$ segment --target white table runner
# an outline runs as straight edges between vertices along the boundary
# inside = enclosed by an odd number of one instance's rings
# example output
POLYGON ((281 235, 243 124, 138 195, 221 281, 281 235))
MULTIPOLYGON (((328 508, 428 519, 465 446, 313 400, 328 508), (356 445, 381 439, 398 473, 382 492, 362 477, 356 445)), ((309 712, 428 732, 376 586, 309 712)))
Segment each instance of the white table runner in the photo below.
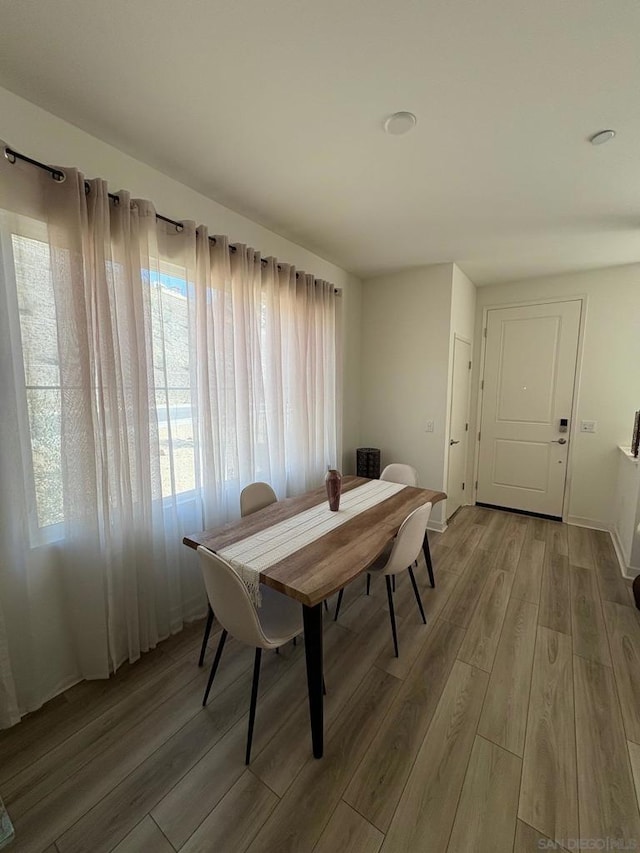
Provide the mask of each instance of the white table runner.
POLYGON ((222 549, 217 552, 236 569, 247 586, 255 603, 260 604, 259 577, 261 572, 347 522, 359 514, 399 492, 407 486, 384 481, 374 480, 341 494, 340 509, 336 513, 330 510, 326 501, 222 549))

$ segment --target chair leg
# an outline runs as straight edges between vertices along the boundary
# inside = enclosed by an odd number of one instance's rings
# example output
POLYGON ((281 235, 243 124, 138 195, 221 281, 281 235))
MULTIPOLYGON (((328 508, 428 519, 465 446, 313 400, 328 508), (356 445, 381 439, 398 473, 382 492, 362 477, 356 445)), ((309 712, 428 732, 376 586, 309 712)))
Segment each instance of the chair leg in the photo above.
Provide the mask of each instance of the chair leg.
POLYGON ((336 609, 334 617, 334 621, 337 621, 342 601, 344 591, 344 587, 343 589, 340 589, 337 602, 336 609))
POLYGON ((395 657, 399 657, 396 625, 393 601, 393 596, 391 578, 389 575, 385 575, 389 610, 394 645, 395 657))
POLYGON ((250 758, 255 718, 258 690, 262 649, 258 646, 255 653, 254 667, 251 700, 249 717, 247 742, 245 762, 246 766, 250 763, 250 758))
POLYGON ((227 631, 223 629, 220 639, 209 677, 205 692, 203 699, 202 705, 205 706, 207 702, 210 690, 214 680, 221 657, 227 636, 227 631))
POLYGON ((323 678, 322 682, 323 686, 323 695, 326 695, 327 691, 326 692, 326 687, 324 677, 323 678))
POLYGON ((368 597, 370 593, 371 575, 370 573, 367 573, 366 588, 366 594, 368 597))
POLYGON ((432 560, 430 550, 427 531, 425 531, 423 543, 423 550, 431 587, 435 589, 435 583, 432 560))
POLYGON ((413 567, 409 567, 408 570, 410 577, 413 589, 416 599, 421 616, 424 624, 427 622, 422 603, 418 587, 414 576, 413 567))
POLYGON ((293 645, 296 646, 297 644, 297 639, 295 636, 293 639, 293 645))
POLYGON ((207 620, 204 633, 200 654, 198 665, 199 667, 203 667, 206 649, 212 626, 214 615, 210 603, 208 606, 208 611, 207 620))
POLYGON ((325 611, 327 611, 328 613, 329 608, 326 598, 323 602, 325 611))

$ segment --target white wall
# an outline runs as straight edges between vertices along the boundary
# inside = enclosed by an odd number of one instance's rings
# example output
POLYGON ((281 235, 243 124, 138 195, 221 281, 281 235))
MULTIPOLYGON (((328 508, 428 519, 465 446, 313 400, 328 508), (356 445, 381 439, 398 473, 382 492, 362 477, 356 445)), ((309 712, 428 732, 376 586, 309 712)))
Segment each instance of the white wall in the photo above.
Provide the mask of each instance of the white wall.
POLYGON ((635 577, 640 574, 640 460, 633 458, 629 452, 620 451, 618 455, 618 475, 616 485, 616 503, 614 511, 614 537, 625 572, 630 577, 635 577))
POLYGON ((451 328, 452 333, 466 339, 473 345, 476 316, 476 286, 456 264, 453 264, 453 288, 452 295, 451 328))
MULTIPOLYGON (((453 265, 443 264, 419 268, 367 280, 363 285, 362 320, 362 391, 361 444, 381 448, 383 466, 394 461, 411 464, 418 470, 420 485, 443 490, 445 481, 445 448, 446 434, 453 265), (434 420, 434 433, 425 431, 427 420, 434 420)), ((437 504, 431 517, 437 526, 443 519, 443 506, 437 504)))
MULTIPOLYGON (((342 414, 342 472, 347 474, 356 472, 356 448, 361 445, 360 438, 361 416, 361 390, 362 386, 361 373, 362 287, 359 279, 343 273, 342 320, 343 363, 342 414)), ((329 279, 337 284, 336 277, 329 279)))
MULTIPOLYGON (((450 347, 449 362, 449 395, 447 401, 447 437, 449 433, 448 424, 451 406, 451 382, 453 370, 454 335, 469 341, 473 353, 474 336, 476 319, 476 286, 456 264, 453 265, 450 347)), ((472 490, 469 486, 473 481, 474 444, 472 440, 473 433, 468 432, 467 462, 465 476, 465 481, 468 485, 465 491, 467 503, 471 500, 472 490)), ((445 457, 446 471, 448 471, 448 444, 445 443, 445 457)), ((469 413, 471 421, 471 407, 469 413)))
MULTIPOLYGON (((617 445, 630 445, 634 411, 640 407, 640 263, 579 273, 545 277, 514 283, 478 288, 474 366, 478 369, 480 362, 482 312, 485 307, 556 298, 586 297, 586 316, 576 420, 597 420, 598 426, 596 434, 572 433, 572 457, 569 505, 565 515, 570 521, 607 529, 612 525, 618 467, 617 445)), ((479 370, 474 369, 474 396, 471 413, 476 414, 479 370)), ((474 435, 478 427, 474 421, 474 435)))
POLYGON ((361 284, 359 280, 342 269, 252 221, 238 214, 8 91, 0 87, 0 139, 22 153, 47 163, 78 167, 87 177, 101 177, 107 180, 111 190, 128 189, 133 196, 150 199, 159 212, 173 219, 189 219, 206 225, 212 233, 227 234, 232 240, 249 244, 265 255, 273 255, 319 277, 330 281, 343 291, 343 469, 346 473, 355 470, 355 449, 358 444, 360 397, 360 312, 361 284))

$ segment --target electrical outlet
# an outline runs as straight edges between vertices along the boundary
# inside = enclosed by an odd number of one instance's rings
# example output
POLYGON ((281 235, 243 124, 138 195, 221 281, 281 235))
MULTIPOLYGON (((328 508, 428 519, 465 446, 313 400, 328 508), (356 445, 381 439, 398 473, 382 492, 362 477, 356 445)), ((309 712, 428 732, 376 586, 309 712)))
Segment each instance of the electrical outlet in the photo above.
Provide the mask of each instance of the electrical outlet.
POLYGON ((597 433, 597 421, 585 420, 580 421, 580 432, 585 433, 597 433))
POLYGON ((431 420, 426 422, 425 432, 432 433, 434 432, 434 421, 431 420))

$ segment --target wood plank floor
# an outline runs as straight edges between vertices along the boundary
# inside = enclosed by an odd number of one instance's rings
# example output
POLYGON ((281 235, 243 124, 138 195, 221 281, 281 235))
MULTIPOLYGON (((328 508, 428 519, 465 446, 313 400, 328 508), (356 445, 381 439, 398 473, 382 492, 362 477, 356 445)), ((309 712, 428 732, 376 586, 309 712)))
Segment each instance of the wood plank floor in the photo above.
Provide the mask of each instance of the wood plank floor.
POLYGON ((264 656, 251 766, 245 768, 244 757, 253 651, 230 639, 206 710, 200 704, 219 629, 214 630, 203 671, 196 666, 203 623, 190 626, 133 665, 123 667, 111 681, 80 683, 0 736, 0 791, 16 828, 15 853, 251 853, 294 851, 301 853, 420 853, 424 851, 529 853, 541 849, 576 850, 580 838, 594 849, 640 849, 640 615, 633 606, 629 583, 620 576, 608 534, 486 509, 463 507, 444 534, 431 536, 437 587, 429 588, 424 563, 416 572, 429 624, 421 623, 408 577, 399 577, 395 598, 401 658, 394 659, 384 585, 375 578, 368 598, 361 578, 346 590, 339 622, 325 616, 325 758, 311 758, 303 643, 264 656))

